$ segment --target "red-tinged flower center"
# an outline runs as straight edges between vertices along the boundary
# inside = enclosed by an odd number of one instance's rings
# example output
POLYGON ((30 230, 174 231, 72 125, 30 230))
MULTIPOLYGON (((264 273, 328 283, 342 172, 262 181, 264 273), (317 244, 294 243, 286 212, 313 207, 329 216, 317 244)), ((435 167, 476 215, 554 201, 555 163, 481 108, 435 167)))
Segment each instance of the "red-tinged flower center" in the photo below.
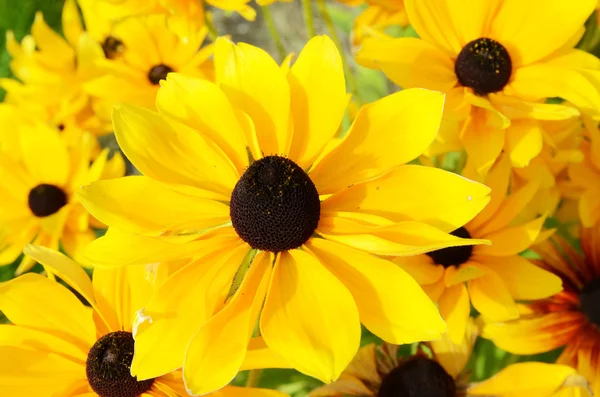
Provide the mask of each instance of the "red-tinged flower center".
POLYGON ((44 217, 52 215, 60 210, 63 206, 67 205, 68 197, 65 191, 61 188, 55 185, 49 184, 39 184, 30 190, 28 197, 28 205, 33 214, 37 217, 44 217))
POLYGON ((109 36, 102 42, 102 47, 104 54, 107 59, 113 59, 117 57, 121 53, 124 51, 125 47, 123 42, 117 38, 113 36, 109 36))
POLYGON ((89 384, 94 391, 101 397, 137 397, 151 389, 154 379, 138 381, 136 377, 131 376, 130 370, 134 352, 134 340, 131 332, 117 331, 105 335, 98 340, 89 351, 86 363, 86 373, 89 384))
POLYGON ((161 80, 165 80, 168 74, 174 71, 171 67, 164 64, 158 64, 160 65, 153 66, 150 70, 148 74, 148 78, 150 82, 154 85, 158 85, 161 80))
MULTIPOLYGON (((467 262, 471 257, 473 250, 473 246, 460 246, 456 247, 451 247, 442 249, 427 253, 427 254, 435 263, 443 266, 446 268, 452 266, 457 266, 467 262)), ((462 238, 471 238, 470 234, 466 228, 462 227, 449 234, 462 238)))
POLYGON ((506 86, 510 79, 512 71, 512 63, 510 55, 504 46, 495 40, 487 38, 480 38, 470 42, 463 47, 456 60, 455 65, 455 73, 461 85, 472 88, 476 94, 481 96, 500 91, 506 86))
POLYGON ((267 156, 251 164, 237 183, 232 193, 230 203, 230 215, 233 226, 240 238, 256 249, 273 252, 279 252, 298 248, 307 241, 316 229, 320 218, 320 204, 319 195, 315 186, 306 172, 294 162, 286 158, 278 156, 267 156))
POLYGON ((591 281, 585 285, 580 294, 580 310, 585 314, 589 321, 598 327, 600 327, 600 277, 591 281))
POLYGON ((456 397, 457 394, 455 381, 438 362, 426 357, 417 356, 401 364, 384 377, 380 389, 378 393, 378 397, 456 397))

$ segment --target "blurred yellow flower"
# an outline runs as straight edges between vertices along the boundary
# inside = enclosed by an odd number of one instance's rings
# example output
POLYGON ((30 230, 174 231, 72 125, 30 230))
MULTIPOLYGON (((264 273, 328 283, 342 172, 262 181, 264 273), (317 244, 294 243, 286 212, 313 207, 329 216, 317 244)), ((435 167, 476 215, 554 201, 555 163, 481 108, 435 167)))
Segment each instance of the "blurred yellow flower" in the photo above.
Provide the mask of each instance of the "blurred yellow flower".
POLYGON ((463 334, 470 314, 471 304, 485 317, 499 321, 517 318, 518 314, 515 300, 541 299, 552 295, 562 290, 560 279, 551 273, 537 267, 519 254, 528 249, 542 234, 542 226, 546 216, 515 224, 514 220, 531 200, 538 188, 538 182, 533 182, 517 190, 508 190, 511 170, 509 160, 504 155, 490 172, 485 182, 492 190, 490 204, 465 226, 455 230, 452 234, 458 237, 490 240, 492 245, 465 246, 448 248, 413 257, 398 257, 392 260, 415 278, 432 299, 438 302, 440 313, 448 325, 451 338, 457 343, 463 334))
POLYGON ((572 3, 561 0, 535 0, 524 3, 519 0, 469 2, 465 0, 448 0, 432 2, 416 0, 404 0, 409 20, 421 38, 393 38, 379 36, 366 39, 356 58, 361 65, 384 71, 389 78, 402 88, 421 87, 438 90, 447 93, 445 113, 447 119, 459 122, 459 139, 479 171, 485 175, 503 149, 510 148, 511 142, 526 140, 532 145, 522 145, 521 162, 526 163, 538 154, 541 147, 542 133, 538 125, 529 119, 553 120, 573 117, 573 110, 561 105, 551 105, 543 103, 549 98, 558 97, 565 99, 584 112, 596 115, 600 114, 600 60, 592 55, 573 48, 584 32, 583 25, 594 9, 597 0, 584 0, 572 3), (524 120, 508 130, 512 120, 524 120))
POLYGON ((344 140, 334 140, 348 103, 341 58, 333 42, 323 35, 310 40, 292 66, 282 68, 264 51, 252 46, 218 39, 215 54, 217 84, 172 73, 161 85, 157 98, 157 112, 130 106, 119 107, 112 113, 117 140, 129 159, 145 175, 100 182, 83 188, 80 197, 88 210, 111 228, 86 251, 88 260, 98 266, 119 266, 192 258, 166 281, 148 305, 135 340, 141 354, 134 359, 132 370, 140 379, 152 378, 182 365, 187 386, 195 395, 210 392, 227 384, 239 370, 251 334, 260 313, 260 330, 266 344, 291 367, 328 382, 338 377, 358 349, 361 323, 388 342, 405 343, 438 338, 446 329, 435 306, 412 278, 392 263, 372 255, 413 255, 444 247, 480 243, 447 234, 472 218, 488 203, 489 188, 439 169, 405 164, 420 155, 436 135, 442 114, 443 94, 420 89, 402 91, 361 108, 344 140))

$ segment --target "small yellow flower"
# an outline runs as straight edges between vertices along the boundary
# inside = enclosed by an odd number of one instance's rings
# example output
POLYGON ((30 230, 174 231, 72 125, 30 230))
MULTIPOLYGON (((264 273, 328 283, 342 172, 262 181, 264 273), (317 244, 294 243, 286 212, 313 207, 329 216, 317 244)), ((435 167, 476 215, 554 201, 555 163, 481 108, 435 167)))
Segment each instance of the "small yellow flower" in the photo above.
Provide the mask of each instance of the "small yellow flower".
MULTIPOLYGON (((129 373, 134 353, 134 331, 132 323, 139 310, 144 306, 156 285, 164 280, 165 272, 155 267, 151 269, 141 266, 111 270, 95 269, 92 281, 79 265, 60 253, 43 247, 27 246, 24 252, 56 274, 80 295, 90 307, 85 305, 65 287, 38 274, 27 274, 0 285, 0 309, 13 324, 0 324, 0 355, 7 359, 0 361, 0 391, 3 396, 25 397, 36 396, 136 397, 140 396, 167 397, 186 395, 180 370, 176 369, 160 377, 139 381, 129 373)), ((267 390, 226 387, 212 397, 285 397, 283 393, 267 390)), ((251 349, 249 356, 262 353, 251 349)))
POLYGON ((118 107, 113 114, 115 133, 122 149, 143 175, 95 183, 82 189, 80 196, 88 210, 110 226, 107 234, 87 249, 88 260, 98 266, 119 266, 177 260, 184 265, 165 282, 145 309, 151 321, 141 322, 137 339, 141 359, 134 359, 132 370, 142 380, 182 365, 187 388, 196 395, 225 386, 239 370, 250 335, 260 315, 260 331, 267 345, 289 365, 329 383, 339 375, 358 349, 361 323, 388 342, 403 343, 438 338, 446 329, 435 307, 411 277, 390 262, 371 255, 413 255, 449 246, 482 243, 447 234, 475 216, 488 202, 489 188, 439 169, 405 164, 420 155, 435 137, 442 114, 443 94, 420 89, 402 91, 361 108, 343 140, 334 140, 348 103, 341 58, 332 40, 323 36, 310 40, 291 67, 280 68, 268 54, 258 48, 221 39, 215 44, 216 83, 171 73, 156 96, 158 112, 130 106, 118 107))
POLYGON ((406 27, 409 23, 408 18, 404 4, 404 0, 365 0, 367 7, 360 15, 355 18, 352 34, 352 44, 355 46, 360 46, 364 38, 373 34, 374 32, 385 33, 386 29, 392 26, 406 27))
POLYGON ((517 318, 518 313, 515 301, 544 298, 561 291, 561 281, 557 276, 534 265, 519 254, 529 248, 539 238, 545 217, 541 216, 531 221, 515 223, 515 219, 530 201, 538 189, 538 182, 533 182, 509 193, 510 163, 504 155, 490 172, 485 182, 493 190, 490 204, 471 221, 452 233, 457 237, 491 240, 491 245, 466 246, 448 248, 413 257, 397 257, 393 261, 414 277, 434 301, 438 302, 440 312, 447 324, 453 340, 458 341, 464 332, 470 313, 470 302, 485 317, 498 321, 517 318))
MULTIPOLYGON (((124 161, 120 155, 116 153, 109 161, 107 148, 90 164, 96 143, 94 137, 89 134, 80 134, 75 142, 71 142, 54 127, 39 123, 35 125, 22 124, 12 144, 19 153, 3 154, 0 161, 0 265, 10 264, 18 258, 26 244, 31 242, 56 249, 62 246, 70 255, 77 257, 81 254, 81 250, 96 237, 91 226, 102 226, 87 213, 74 193, 83 185, 100 179, 123 176, 125 169, 124 161)), ((28 258, 24 258, 16 272, 24 272, 35 264, 28 258)))
MULTIPOLYGON (((561 238, 555 237, 535 247, 534 251, 540 255, 541 259, 535 261, 537 265, 559 276, 562 280, 564 290, 546 299, 535 301, 520 307, 521 319, 513 321, 486 325, 482 336, 491 340, 502 349, 517 354, 535 354, 565 347, 557 362, 577 369, 590 383, 595 396, 600 393, 600 307, 597 302, 600 295, 600 252, 598 244, 600 237, 600 230, 597 224, 592 228, 581 228, 581 239, 582 255, 561 238)), ((538 280, 532 277, 528 281, 533 284, 532 280, 538 280)))
POLYGON ((357 56, 358 62, 365 66, 381 70, 401 88, 421 87, 438 90, 447 93, 446 119, 460 123, 458 137, 480 173, 486 174, 503 149, 514 155, 514 142, 529 141, 533 144, 520 146, 523 151, 514 166, 524 166, 541 151, 542 131, 531 119, 552 120, 573 117, 573 110, 561 105, 551 105, 543 103, 550 97, 559 97, 565 99, 584 112, 596 115, 600 114, 600 92, 599 88, 600 62, 595 56, 573 48, 583 33, 583 24, 593 11, 596 0, 584 0, 572 3, 561 0, 538 0, 528 1, 525 8, 520 0, 470 2, 465 0, 448 0, 431 2, 416 0, 404 0, 409 20, 421 38, 392 38, 377 36, 366 40, 357 56), (507 129, 512 121, 519 122, 507 129))

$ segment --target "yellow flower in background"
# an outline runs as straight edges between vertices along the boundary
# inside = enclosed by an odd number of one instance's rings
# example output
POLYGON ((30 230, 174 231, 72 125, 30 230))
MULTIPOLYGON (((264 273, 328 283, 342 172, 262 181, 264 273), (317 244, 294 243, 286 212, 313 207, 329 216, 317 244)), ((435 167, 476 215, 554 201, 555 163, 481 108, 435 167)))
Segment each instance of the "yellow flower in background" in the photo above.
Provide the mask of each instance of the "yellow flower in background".
POLYGON ((341 58, 331 39, 319 36, 308 43, 291 68, 280 68, 266 52, 248 44, 235 45, 224 38, 216 42, 216 84, 171 73, 158 91, 157 112, 130 106, 117 107, 113 115, 116 137, 122 149, 143 175, 96 183, 83 188, 80 197, 88 210, 111 228, 86 251, 89 262, 107 267, 191 259, 166 281, 146 307, 136 335, 137 351, 131 371, 143 380, 182 366, 187 388, 196 395, 225 386, 237 372, 260 312, 260 332, 267 345, 289 365, 307 374, 329 382, 338 377, 358 349, 361 323, 386 341, 404 343, 439 338, 446 328, 434 305, 409 275, 392 263, 371 255, 413 255, 449 246, 482 243, 476 240, 466 240, 447 234, 475 216, 488 202, 489 188, 443 170, 405 164, 420 154, 436 136, 442 112, 443 94, 425 90, 404 90, 361 108, 344 140, 334 140, 348 103, 341 58))
POLYGON ((26 36, 19 44, 10 31, 7 36, 7 49, 12 58, 10 65, 12 71, 20 81, 7 78, 0 79, 0 86, 7 91, 6 101, 24 110, 56 124, 72 123, 93 133, 100 134, 106 131, 106 126, 101 124, 92 111, 93 104, 83 89, 83 83, 89 79, 97 76, 99 72, 95 66, 95 60, 103 57, 100 46, 84 33, 79 18, 77 6, 74 0, 66 0, 63 11, 64 37, 50 28, 44 20, 41 11, 37 13, 31 29, 31 35, 26 36))
MULTIPOLYGON (((80 134, 75 142, 70 142, 55 128, 39 123, 35 125, 20 125, 13 143, 19 152, 11 156, 3 155, 0 159, 0 265, 11 264, 19 257, 25 245, 31 242, 55 249, 61 247, 73 257, 79 257, 82 249, 96 237, 91 226, 102 226, 86 212, 74 193, 81 186, 100 179, 123 176, 125 171, 124 160, 118 153, 108 160, 108 149, 105 150, 90 164, 97 143, 91 134, 80 134)), ((25 257, 17 270, 18 274, 30 269, 36 263, 25 257)))
MULTIPOLYGON (((26 253, 56 274, 80 295, 90 307, 83 304, 78 297, 62 285, 37 274, 27 274, 0 285, 0 309, 13 324, 0 324, 0 354, 7 359, 0 362, 0 393, 5 396, 22 397, 38 396, 91 397, 136 397, 140 396, 169 397, 187 395, 179 370, 153 379, 139 381, 129 373, 134 351, 134 340, 132 332, 132 323, 139 308, 144 306, 156 285, 165 279, 165 273, 157 268, 151 272, 144 266, 109 270, 95 269, 92 281, 80 266, 62 254, 42 247, 27 246, 26 253)), ((227 387, 217 393, 209 395, 215 397, 284 397, 284 393, 268 390, 227 387)))
POLYGON ((512 145, 526 141, 531 143, 523 146, 515 166, 524 166, 540 152, 543 134, 538 123, 531 119, 552 120, 573 117, 573 110, 566 106, 544 104, 548 98, 557 97, 565 99, 584 112, 596 115, 600 114, 600 94, 599 90, 600 62, 595 56, 573 48, 583 33, 583 24, 595 8, 596 0, 584 0, 572 3, 561 0, 536 0, 527 2, 525 6, 518 0, 470 2, 463 0, 449 0, 430 2, 415 0, 405 0, 409 20, 421 38, 397 38, 375 37, 365 40, 356 58, 361 65, 384 71, 389 78, 402 88, 421 87, 438 90, 447 93, 446 118, 460 123, 458 137, 480 173, 486 173, 504 148, 514 156, 512 145), (507 129, 513 120, 519 122, 507 129))
POLYGON ((534 265, 519 254, 526 250, 539 238, 543 238, 542 226, 546 216, 515 224, 514 220, 530 202, 538 188, 538 184, 533 182, 509 193, 510 163, 504 155, 491 170, 484 182, 492 189, 490 203, 470 222, 451 233, 458 237, 490 240, 492 245, 465 246, 448 248, 413 257, 398 257, 392 260, 415 278, 432 299, 438 302, 440 313, 448 325, 450 335, 456 343, 463 334, 470 314, 471 304, 485 317, 499 321, 517 318, 518 314, 515 300, 541 299, 552 295, 562 290, 560 278, 534 265))
POLYGON ((385 33, 386 29, 392 26, 396 26, 405 27, 409 25, 408 17, 404 5, 404 0, 369 0, 351 1, 337 0, 345 4, 354 6, 362 4, 367 4, 366 9, 359 15, 355 19, 351 38, 353 46, 359 46, 362 42, 364 38, 369 36, 374 32, 385 33))
POLYGON ((422 344, 417 353, 409 357, 398 357, 398 346, 386 344, 378 347, 372 344, 362 348, 337 382, 318 388, 310 393, 308 397, 331 397, 346 396, 369 397, 421 397, 425 396, 448 397, 482 396, 489 397, 551 397, 568 396, 577 397, 590 396, 585 379, 568 366, 531 362, 515 364, 509 366, 490 379, 475 385, 468 385, 469 371, 466 367, 469 360, 476 337, 476 330, 471 321, 465 334, 458 343, 454 343, 445 335, 441 340, 425 344, 432 354, 426 354, 422 344))
POLYGON ((170 19, 164 15, 157 14, 153 15, 127 18, 116 24, 104 42, 105 59, 98 60, 96 64, 104 74, 86 83, 85 88, 90 95, 102 101, 102 105, 95 110, 100 119, 109 121, 113 105, 119 102, 154 108, 160 81, 165 79, 168 73, 177 72, 187 76, 212 79, 214 72, 211 58, 213 50, 211 45, 201 48, 207 35, 206 28, 196 29, 192 27, 184 34, 180 34, 172 28, 170 19))
MULTIPOLYGON (((600 231, 597 224, 594 228, 581 228, 581 239, 582 255, 561 238, 555 237, 535 247, 535 251, 542 259, 534 261, 537 265, 561 277, 564 287, 563 291, 546 299, 532 302, 520 307, 521 319, 513 321, 487 325, 484 329, 483 336, 493 341, 498 347, 516 354, 535 354, 565 347, 557 362, 577 369, 591 384, 594 395, 600 394, 600 307, 597 300, 600 295, 600 253, 598 243, 600 236, 600 231)), ((531 278, 530 282, 534 282, 535 278, 531 278)))

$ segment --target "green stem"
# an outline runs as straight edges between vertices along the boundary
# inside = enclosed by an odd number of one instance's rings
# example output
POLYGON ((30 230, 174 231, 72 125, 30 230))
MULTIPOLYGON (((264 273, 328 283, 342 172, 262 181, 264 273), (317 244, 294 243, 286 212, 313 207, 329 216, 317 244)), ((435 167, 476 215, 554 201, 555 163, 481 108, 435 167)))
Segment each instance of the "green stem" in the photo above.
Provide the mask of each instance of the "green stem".
POLYGON ((332 19, 327 9, 327 6, 325 0, 317 0, 317 2, 321 15, 327 26, 331 37, 338 49, 341 57, 346 78, 348 84, 348 88, 360 105, 361 101, 358 93, 358 89, 355 77, 351 69, 343 46, 338 35, 332 19))
POLYGON ((309 39, 315 36, 316 34, 312 9, 312 3, 311 5, 312 0, 302 0, 303 8, 305 23, 309 39))
POLYGON ((218 33, 214 25, 207 12, 205 12, 204 17, 205 26, 206 26, 208 30, 208 34, 212 42, 216 41, 217 37, 218 37, 218 33))
POLYGON ((261 373, 261 369, 252 369, 254 370, 250 370, 246 384, 246 387, 250 388, 254 388, 258 386, 259 384, 261 373))
POLYGON ((277 48, 281 61, 283 61, 287 54, 274 20, 272 15, 268 7, 269 6, 261 6, 266 24, 272 38, 277 48))

